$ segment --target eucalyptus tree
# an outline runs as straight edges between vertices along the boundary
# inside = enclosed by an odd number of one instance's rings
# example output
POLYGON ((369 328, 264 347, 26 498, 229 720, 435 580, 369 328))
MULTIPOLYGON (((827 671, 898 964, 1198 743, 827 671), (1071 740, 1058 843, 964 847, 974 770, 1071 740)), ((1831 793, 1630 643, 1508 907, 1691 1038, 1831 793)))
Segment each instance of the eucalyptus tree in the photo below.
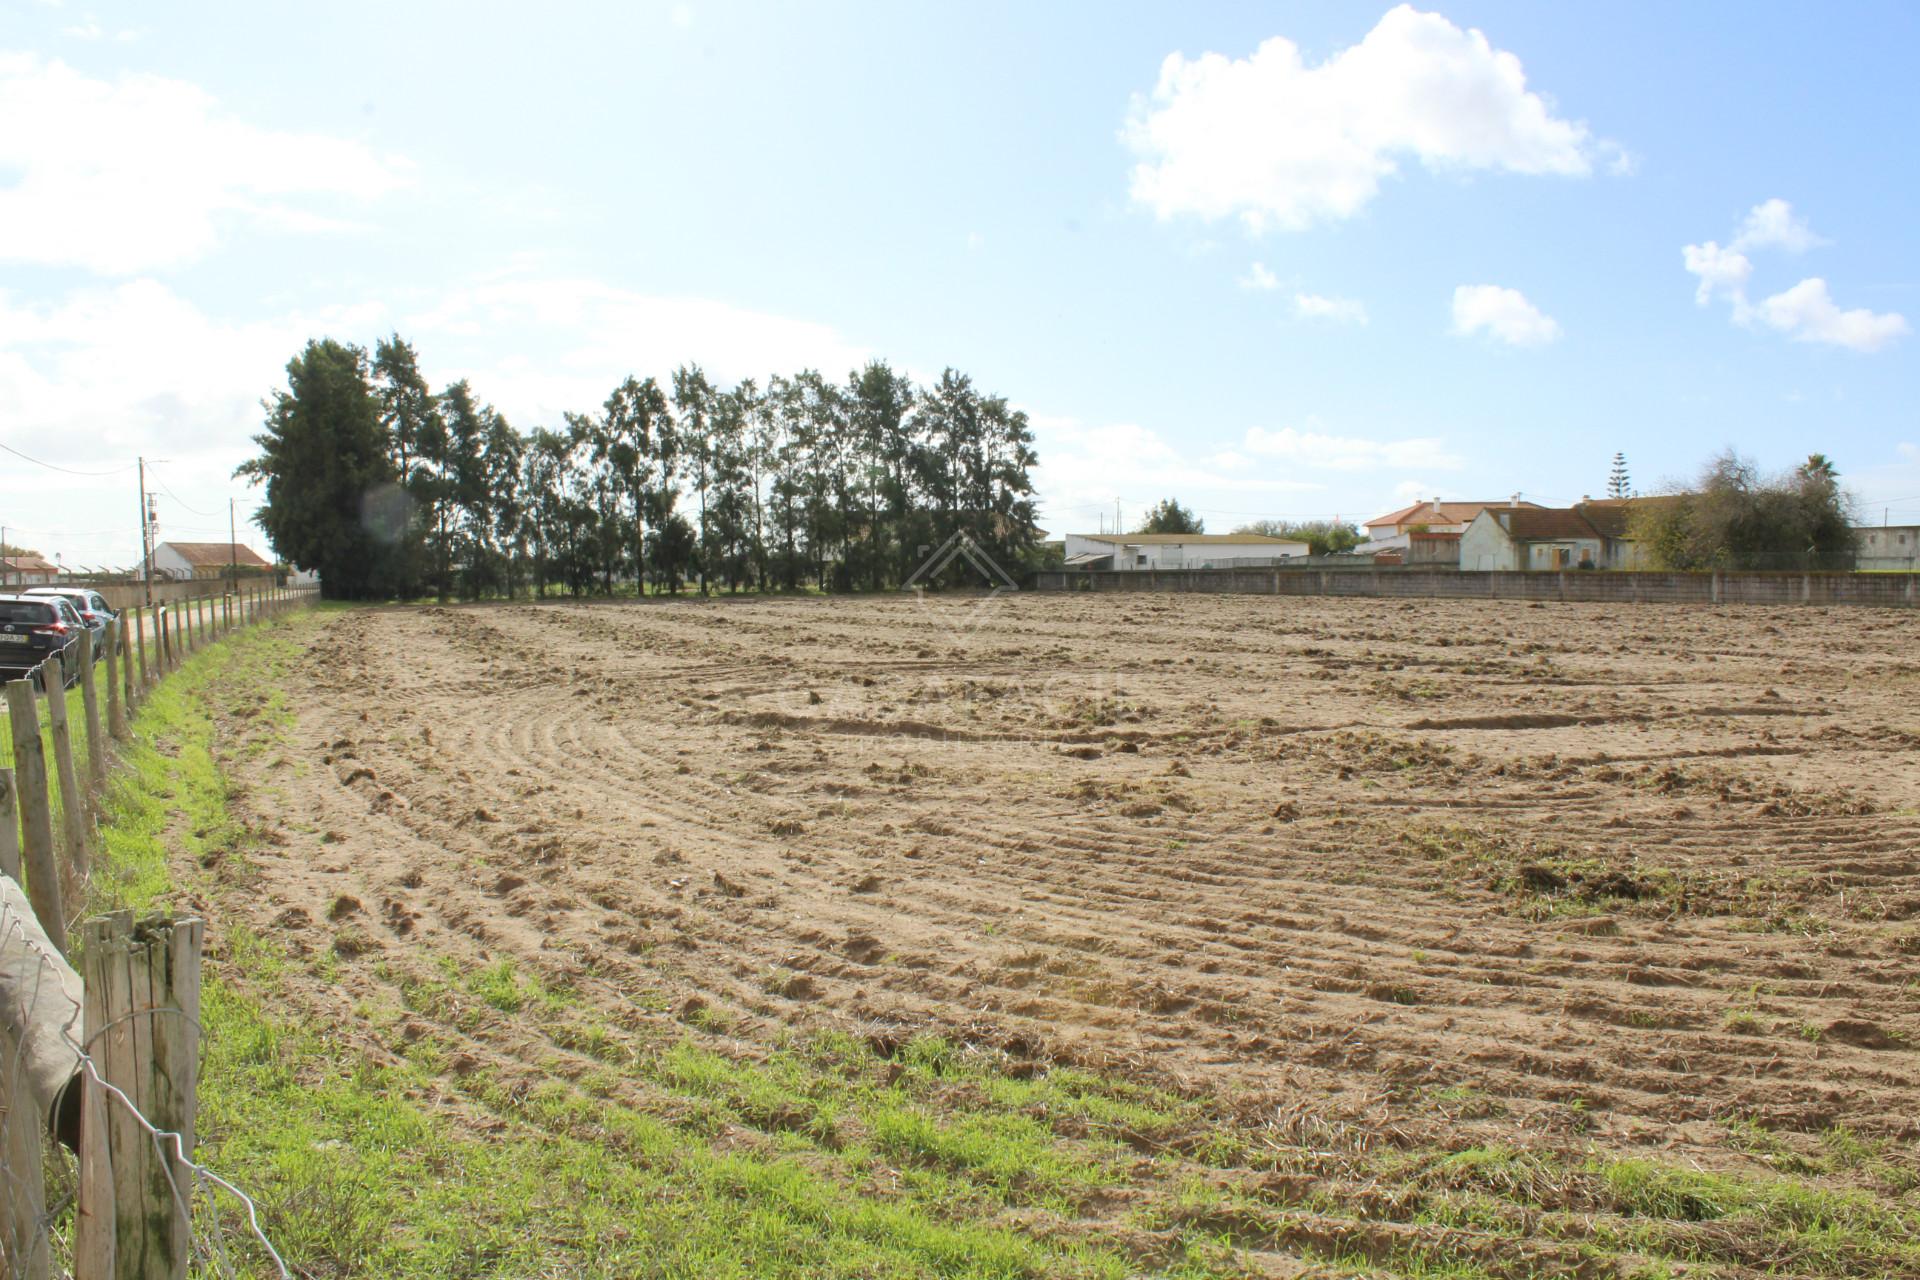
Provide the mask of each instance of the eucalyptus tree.
POLYGON ((877 591, 884 583, 893 546, 904 533, 905 518, 914 501, 910 469, 913 436, 910 425, 915 396, 911 379, 892 370, 884 361, 873 361, 849 377, 847 396, 865 531, 864 568, 869 587, 877 591))
POLYGON ((424 533, 437 525, 441 485, 437 468, 445 449, 445 430, 440 399, 434 395, 419 368, 416 350, 396 333, 377 343, 370 369, 388 456, 405 501, 398 505, 405 511, 388 554, 389 571, 401 595, 416 594, 429 562, 424 533))
POLYGON ((704 570, 718 569, 730 593, 751 576, 755 504, 752 482, 749 433, 755 389, 751 380, 715 395, 709 429, 710 519, 703 520, 700 553, 704 570))
POLYGON ((678 415, 678 431, 686 452, 691 482, 697 498, 697 536, 694 554, 698 562, 699 590, 703 596, 708 594, 709 514, 709 494, 714 482, 717 443, 713 429, 716 391, 697 364, 680 366, 673 374, 673 406, 678 415))

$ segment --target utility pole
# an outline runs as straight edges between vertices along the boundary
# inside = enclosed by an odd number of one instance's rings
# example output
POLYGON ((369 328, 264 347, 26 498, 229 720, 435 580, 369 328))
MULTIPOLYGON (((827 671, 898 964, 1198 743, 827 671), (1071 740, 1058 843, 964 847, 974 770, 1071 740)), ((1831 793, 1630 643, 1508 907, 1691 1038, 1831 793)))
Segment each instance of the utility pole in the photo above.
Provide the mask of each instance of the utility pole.
POLYGON ((237 591, 237 542, 235 525, 234 505, 235 501, 231 496, 229 501, 230 513, 230 559, 229 592, 237 591))
POLYGON ((144 457, 139 459, 139 474, 141 529, 143 552, 145 606, 151 610, 153 602, 152 580, 153 574, 153 556, 151 502, 144 485, 144 457))

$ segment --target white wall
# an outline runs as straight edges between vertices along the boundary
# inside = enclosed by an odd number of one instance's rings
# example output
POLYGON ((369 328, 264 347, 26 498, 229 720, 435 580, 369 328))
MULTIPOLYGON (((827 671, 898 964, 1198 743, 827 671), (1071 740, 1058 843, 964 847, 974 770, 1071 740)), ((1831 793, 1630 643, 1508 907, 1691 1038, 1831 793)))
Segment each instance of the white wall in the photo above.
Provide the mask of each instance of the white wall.
POLYGON ((191 564, 165 544, 161 544, 155 547, 153 555, 153 563, 156 576, 163 575, 173 578, 193 578, 193 569, 191 564))
POLYGON ((1854 530, 1857 540, 1857 568, 1864 570, 1920 569, 1920 526, 1864 527, 1854 530))
POLYGON ((1114 556, 1114 569, 1178 569, 1196 566, 1208 561, 1247 558, 1303 557, 1311 550, 1305 542, 1268 542, 1222 543, 1218 542, 1130 544, 1095 540, 1091 535, 1068 535, 1065 539, 1064 554, 1068 557, 1085 553, 1114 556))
POLYGON ((1515 547, 1505 528, 1501 526, 1489 509, 1480 513, 1464 530, 1460 546, 1460 569, 1471 571, 1512 571, 1520 568, 1515 547))

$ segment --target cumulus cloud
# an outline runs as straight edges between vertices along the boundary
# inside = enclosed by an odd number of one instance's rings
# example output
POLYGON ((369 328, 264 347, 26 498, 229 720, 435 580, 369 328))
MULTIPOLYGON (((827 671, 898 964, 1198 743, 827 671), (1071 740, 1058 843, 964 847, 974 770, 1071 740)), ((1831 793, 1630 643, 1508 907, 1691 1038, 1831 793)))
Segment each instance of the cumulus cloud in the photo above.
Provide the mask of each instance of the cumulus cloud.
POLYGON ((1742 253, 1732 248, 1722 248, 1712 240, 1700 245, 1683 246, 1683 259, 1687 270, 1699 278, 1696 294, 1697 305, 1705 306, 1720 294, 1743 300, 1745 286, 1752 273, 1752 262, 1742 253))
POLYGON ((1358 300, 1303 293, 1296 293, 1293 300, 1295 316, 1304 319, 1323 319, 1341 323, 1365 325, 1369 319, 1364 305, 1358 300))
POLYGON ((1733 250, 1744 251, 1772 248, 1798 253, 1827 242, 1812 232, 1808 224, 1794 213, 1789 202, 1779 198, 1771 198, 1754 207, 1743 221, 1730 246, 1733 250))
POLYGON ((1697 278, 1696 303, 1703 306, 1718 298, 1728 301, 1732 320, 1742 326, 1771 329, 1796 341, 1833 345, 1864 353, 1876 352, 1910 331, 1907 321, 1898 313, 1876 313, 1863 308, 1844 310, 1835 303, 1824 278, 1810 277, 1755 304, 1748 299, 1747 286, 1755 268, 1749 254, 1762 249, 1798 253, 1825 243, 1784 199, 1771 198, 1751 208, 1725 249, 1714 241, 1682 246, 1683 267, 1697 278))
POLYGON ((1483 284, 1456 286, 1452 303, 1452 331, 1461 337, 1482 333, 1510 345, 1524 347, 1546 345, 1562 336, 1559 324, 1540 310, 1517 289, 1483 284))
POLYGON ((358 204, 384 195, 408 183, 408 165, 349 139, 265 129, 227 114, 209 94, 187 82, 150 75, 125 75, 111 81, 88 77, 62 63, 28 54, 0 53, 0 120, 33 125, 0 130, 0 260, 78 266, 106 275, 130 275, 192 261, 216 245, 221 223, 232 220, 305 233, 351 226, 336 207, 341 200, 358 204))
POLYGON ((1521 62, 1514 54, 1495 49, 1479 30, 1461 30, 1445 18, 1402 5, 1388 12, 1360 43, 1312 66, 1296 45, 1283 37, 1268 38, 1249 58, 1167 56, 1151 95, 1136 95, 1121 137, 1138 161, 1131 175, 1131 196, 1163 219, 1188 213, 1209 220, 1238 215, 1255 232, 1271 227, 1294 230, 1351 217, 1365 207, 1408 158, 1438 173, 1481 170, 1534 175, 1587 176, 1599 157, 1624 161, 1618 148, 1595 139, 1584 124, 1558 117, 1548 99, 1528 88, 1521 62))
POLYGON ((1341 471, 1393 468, 1459 469, 1464 461, 1444 448, 1444 442, 1437 437, 1384 440, 1335 434, 1325 431, 1317 421, 1310 419, 1306 430, 1288 426, 1275 431, 1257 427, 1247 430, 1243 447, 1252 455, 1285 460, 1299 466, 1341 471))
POLYGON ((1875 352, 1910 331, 1904 317, 1893 313, 1875 313, 1863 308, 1843 310, 1833 302, 1825 280, 1813 276, 1782 292, 1766 298, 1753 308, 1753 315, 1761 323, 1798 341, 1825 343, 1863 352, 1875 352))
POLYGON ((1275 274, 1260 262, 1256 261, 1251 264, 1248 275, 1241 278, 1238 282, 1242 288, 1251 290, 1270 291, 1280 287, 1281 282, 1275 274))

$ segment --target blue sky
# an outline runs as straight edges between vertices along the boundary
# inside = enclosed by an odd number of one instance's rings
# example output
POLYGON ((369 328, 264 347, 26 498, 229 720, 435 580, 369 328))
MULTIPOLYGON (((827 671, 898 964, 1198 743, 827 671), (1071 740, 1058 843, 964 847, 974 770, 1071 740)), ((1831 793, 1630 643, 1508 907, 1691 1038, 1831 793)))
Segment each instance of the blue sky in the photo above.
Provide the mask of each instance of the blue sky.
POLYGON ((0 456, 0 523, 73 563, 128 562, 137 552, 132 458, 160 457, 162 536, 216 537, 249 436, 288 356, 311 334, 368 342, 395 328, 413 339, 436 382, 466 376, 524 429, 594 405, 627 372, 661 374, 690 358, 728 379, 814 365, 838 373, 875 354, 929 378, 950 363, 1028 410, 1039 432, 1044 525, 1057 534, 1176 495, 1222 531, 1254 515, 1369 517, 1419 496, 1573 499, 1599 491, 1618 448, 1643 488, 1688 475, 1723 445, 1782 467, 1817 449, 1834 457, 1871 517, 1920 522, 1920 258, 1911 213, 1920 202, 1919 8, 1899 3, 1820 6, 1461 3, 1420 11, 1373 4, 641 4, 125 5, 0 3, 0 442, 83 477, 0 456))

